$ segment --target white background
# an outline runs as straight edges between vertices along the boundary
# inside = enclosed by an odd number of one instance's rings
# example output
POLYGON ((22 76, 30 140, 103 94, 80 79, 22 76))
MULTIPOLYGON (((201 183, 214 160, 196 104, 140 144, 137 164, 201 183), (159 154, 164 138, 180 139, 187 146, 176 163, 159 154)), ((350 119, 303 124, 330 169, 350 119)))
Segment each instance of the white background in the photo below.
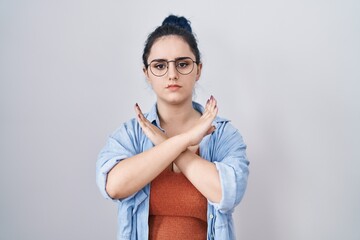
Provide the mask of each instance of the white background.
POLYGON ((123 122, 134 116, 133 106, 137 101, 146 112, 156 100, 142 74, 141 56, 147 35, 170 13, 185 16, 191 20, 193 29, 197 35, 204 65, 202 77, 197 88, 196 101, 203 103, 212 94, 219 100, 220 116, 229 118, 242 134, 248 146, 248 156, 251 163, 248 189, 243 200, 234 213, 235 222, 238 239, 257 240, 360 239, 360 165, 359 161, 360 109, 360 2, 350 0, 316 1, 262 0, 240 1, 87 1, 51 1, 0 0, 0 104, 1 114, 0 137, 0 185, 1 189, 0 239, 72 240, 79 239, 116 239, 116 204, 102 198, 95 184, 95 164, 97 156, 108 135, 123 122))

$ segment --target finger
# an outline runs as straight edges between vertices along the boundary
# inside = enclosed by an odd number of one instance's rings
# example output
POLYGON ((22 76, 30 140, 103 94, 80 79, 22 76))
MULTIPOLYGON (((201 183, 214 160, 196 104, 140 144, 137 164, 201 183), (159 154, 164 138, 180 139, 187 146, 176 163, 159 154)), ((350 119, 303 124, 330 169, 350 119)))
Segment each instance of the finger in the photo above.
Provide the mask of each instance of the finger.
POLYGON ((143 115, 142 111, 139 105, 136 103, 136 106, 140 113, 143 115))
POLYGON ((154 134, 154 130, 151 126, 151 123, 149 126, 149 123, 145 117, 141 114, 138 114, 138 121, 142 129, 146 136, 147 135, 149 137, 154 134))
POLYGON ((135 109, 136 116, 139 121, 140 118, 140 113, 137 107, 137 102, 134 106, 134 111, 135 109))
POLYGON ((209 110, 207 114, 206 118, 210 120, 208 121, 213 121, 216 117, 218 110, 217 105, 217 103, 214 97, 211 102, 211 107, 210 105, 209 110))
POLYGON ((140 119, 145 125, 148 121, 143 114, 141 110, 139 105, 136 103, 135 106, 135 110, 139 119, 140 119))
POLYGON ((139 123, 142 129, 144 129, 146 126, 146 120, 145 122, 146 118, 143 115, 137 103, 135 105, 135 109, 137 120, 139 123))
POLYGON ((138 114, 139 121, 140 125, 144 131, 149 131, 149 133, 154 133, 153 125, 140 113, 141 114, 138 114))
POLYGON ((206 134, 207 135, 213 133, 216 129, 216 127, 212 125, 212 127, 211 125, 206 134))
POLYGON ((139 114, 143 115, 139 105, 136 103, 135 106, 135 110, 137 114, 139 114))
POLYGON ((141 114, 137 114, 137 118, 138 122, 140 125, 143 130, 145 127, 146 127, 141 114))
POLYGON ((152 132, 150 133, 155 133, 154 127, 155 128, 153 124, 150 123, 148 119, 144 116, 141 110, 139 105, 137 103, 135 106, 137 114, 137 116, 139 120, 139 122, 142 128, 147 130, 148 131, 152 132))
POLYGON ((134 107, 134 109, 136 113, 137 117, 141 112, 139 108, 137 102, 134 107))
POLYGON ((215 98, 211 95, 207 102, 207 103, 204 113, 206 114, 204 114, 205 116, 204 117, 210 113, 213 107, 212 107, 214 99, 215 98))
POLYGON ((205 111, 204 112, 208 111, 209 110, 210 102, 210 98, 209 98, 206 103, 205 107, 205 111))
POLYGON ((203 118, 207 118, 207 116, 211 113, 212 109, 213 100, 213 96, 211 94, 211 96, 207 101, 204 113, 203 114, 203 118))
POLYGON ((215 111, 215 110, 217 107, 217 101, 212 95, 212 98, 210 110, 213 115, 215 111))
POLYGON ((211 96, 210 109, 212 110, 216 104, 216 99, 212 96, 214 95, 211 96))

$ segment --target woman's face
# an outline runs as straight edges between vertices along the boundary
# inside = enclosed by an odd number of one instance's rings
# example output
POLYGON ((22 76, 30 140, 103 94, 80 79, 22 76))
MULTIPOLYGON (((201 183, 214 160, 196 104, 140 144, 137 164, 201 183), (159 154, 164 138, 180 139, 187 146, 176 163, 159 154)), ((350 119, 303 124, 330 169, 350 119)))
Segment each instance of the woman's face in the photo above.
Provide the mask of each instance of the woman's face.
MULTIPOLYGON (((144 72, 147 79, 157 96, 158 100, 173 104, 180 103, 191 100, 194 86, 196 82, 200 78, 202 65, 194 63, 194 68, 189 74, 185 75, 179 73, 175 66, 175 62, 169 62, 167 71, 162 77, 155 76, 150 69, 150 65, 146 70, 144 67, 144 72)), ((154 60, 160 60, 170 61, 180 59, 185 57, 189 57, 193 60, 195 60, 195 56, 192 52, 189 46, 181 37, 171 35, 157 39, 151 48, 147 63, 149 64, 154 60)), ((183 65, 183 63, 179 61, 178 66, 179 70, 183 65)), ((163 65, 159 65, 158 68, 164 67, 163 65)))

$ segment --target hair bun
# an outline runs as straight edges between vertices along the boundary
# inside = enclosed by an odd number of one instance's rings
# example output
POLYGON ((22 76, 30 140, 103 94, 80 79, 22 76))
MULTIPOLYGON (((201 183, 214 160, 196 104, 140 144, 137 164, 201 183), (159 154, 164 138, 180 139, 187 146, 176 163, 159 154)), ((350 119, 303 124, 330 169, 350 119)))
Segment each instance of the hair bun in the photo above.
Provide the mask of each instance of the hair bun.
POLYGON ((173 15, 169 15, 169 16, 165 18, 162 24, 162 26, 167 25, 174 25, 184 29, 192 33, 192 30, 190 24, 191 24, 189 20, 188 20, 184 17, 180 17, 173 15))

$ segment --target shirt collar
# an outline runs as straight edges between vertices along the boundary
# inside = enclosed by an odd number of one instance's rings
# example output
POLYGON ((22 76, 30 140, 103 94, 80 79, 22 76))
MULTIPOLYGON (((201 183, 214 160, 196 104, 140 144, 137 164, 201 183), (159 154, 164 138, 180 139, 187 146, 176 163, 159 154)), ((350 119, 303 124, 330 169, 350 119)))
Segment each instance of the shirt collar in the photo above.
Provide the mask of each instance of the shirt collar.
MULTIPOLYGON (((160 127, 160 123, 159 118, 157 112, 157 103, 155 103, 152 107, 148 114, 145 116, 151 123, 155 123, 156 125, 156 126, 160 127)), ((200 104, 194 101, 192 103, 194 109, 203 114, 204 110, 204 107, 200 104)), ((219 123, 223 122, 227 122, 230 120, 217 116, 214 120, 212 124, 216 126, 219 123)))

